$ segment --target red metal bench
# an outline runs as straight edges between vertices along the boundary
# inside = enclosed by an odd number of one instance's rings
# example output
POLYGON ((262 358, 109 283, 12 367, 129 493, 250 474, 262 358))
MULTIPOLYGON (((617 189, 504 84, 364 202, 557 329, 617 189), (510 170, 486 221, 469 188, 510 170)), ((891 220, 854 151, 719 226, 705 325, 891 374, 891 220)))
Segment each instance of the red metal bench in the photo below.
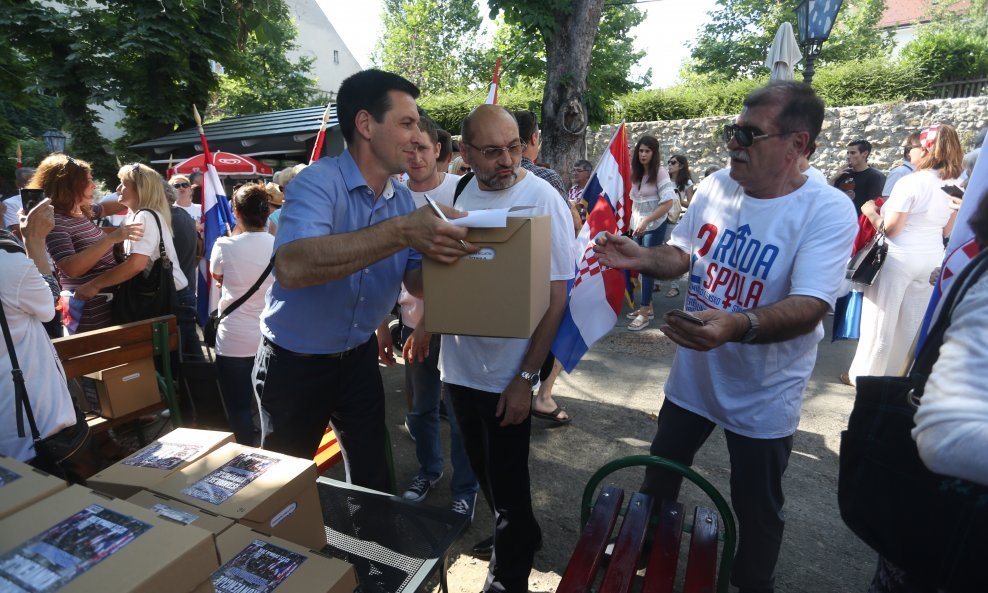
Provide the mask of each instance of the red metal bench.
POLYGON ((684 531, 691 534, 683 587, 683 593, 726 592, 735 549, 736 533, 733 516, 725 500, 710 483, 687 467, 665 459, 649 456, 631 456, 606 464, 592 476, 585 489, 581 517, 583 530, 556 593, 629 593, 639 570, 644 569, 641 593, 671 593, 674 587, 684 531), (605 476, 619 469, 638 465, 651 465, 677 472, 696 484, 710 496, 724 521, 724 543, 718 571, 719 516, 716 511, 700 506, 695 509, 692 524, 684 529, 684 512, 682 504, 672 501, 657 501, 639 492, 631 493, 626 507, 622 508, 625 497, 624 490, 606 485, 591 507, 592 496, 605 476), (653 513, 654 504, 661 504, 658 514, 653 513), (650 539, 652 549, 642 552, 650 539), (613 544, 606 563, 609 542, 613 544))

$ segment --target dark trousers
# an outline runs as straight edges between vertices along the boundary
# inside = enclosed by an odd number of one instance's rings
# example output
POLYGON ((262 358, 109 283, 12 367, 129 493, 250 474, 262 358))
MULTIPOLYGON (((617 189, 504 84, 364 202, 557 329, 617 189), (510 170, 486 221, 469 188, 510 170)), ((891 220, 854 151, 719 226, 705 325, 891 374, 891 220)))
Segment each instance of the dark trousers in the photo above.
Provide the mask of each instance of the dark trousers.
POLYGON ((202 345, 197 332, 196 296, 192 284, 195 280, 190 278, 190 286, 178 291, 178 307, 175 312, 180 338, 181 351, 183 360, 190 361, 205 361, 202 349, 202 345))
MULTIPOLYGON (((732 584, 746 590, 772 591, 774 586, 774 572, 781 546, 784 524, 782 480, 792 448, 793 436, 774 439, 753 439, 725 430, 731 466, 730 495, 733 508, 738 520, 739 544, 731 579, 732 584)), ((649 454, 660 456, 691 467, 696 453, 716 427, 713 422, 665 400, 657 419, 657 430, 649 454)), ((678 474, 655 468, 647 468, 641 491, 658 499, 677 500, 682 480, 678 474)))
POLYGON ((249 446, 254 446, 256 442, 254 419, 254 413, 256 406, 253 390, 253 377, 254 357, 232 357, 220 355, 216 355, 215 362, 223 400, 229 424, 235 436, 238 443, 249 446))
POLYGON ((327 426, 332 425, 342 449, 348 482, 380 491, 394 493, 388 459, 383 384, 377 362, 376 338, 373 334, 369 340, 343 357, 295 354, 263 339, 254 363, 254 383, 261 411, 262 448, 308 459, 313 458, 327 426))
POLYGON ((496 406, 501 394, 486 392, 457 385, 445 384, 463 437, 463 442, 473 470, 487 499, 493 505, 495 517, 494 551, 490 561, 488 577, 483 592, 527 593, 529 575, 533 566, 534 556, 541 539, 541 530, 535 518, 532 507, 528 461, 531 424, 530 416, 522 424, 500 427, 501 417, 496 416, 496 406))

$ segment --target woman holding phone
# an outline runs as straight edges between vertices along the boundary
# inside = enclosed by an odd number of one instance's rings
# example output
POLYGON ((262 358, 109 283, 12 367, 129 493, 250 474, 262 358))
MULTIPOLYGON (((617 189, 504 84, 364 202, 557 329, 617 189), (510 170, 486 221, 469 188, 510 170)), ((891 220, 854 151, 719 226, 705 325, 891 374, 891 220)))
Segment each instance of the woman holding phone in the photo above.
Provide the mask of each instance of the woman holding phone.
MULTIPOLYGON (((56 268, 57 276, 63 290, 74 291, 94 278, 112 269, 117 265, 113 255, 113 246, 128 239, 139 239, 142 233, 141 225, 125 224, 106 232, 94 223, 93 219, 111 215, 123 211, 125 207, 117 202, 93 203, 93 193, 95 188, 89 163, 63 154, 52 154, 43 160, 28 184, 28 188, 41 189, 50 200, 54 210, 54 227, 46 239, 46 249, 56 268)), ((112 326, 110 296, 101 293, 85 303, 76 333, 112 326)))

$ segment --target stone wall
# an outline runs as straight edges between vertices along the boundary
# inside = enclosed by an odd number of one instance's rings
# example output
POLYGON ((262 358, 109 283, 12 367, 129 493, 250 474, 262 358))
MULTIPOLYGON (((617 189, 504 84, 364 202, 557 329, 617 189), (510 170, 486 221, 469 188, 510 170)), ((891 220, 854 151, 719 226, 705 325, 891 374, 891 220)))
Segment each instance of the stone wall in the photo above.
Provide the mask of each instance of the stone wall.
MULTIPOLYGON (((975 98, 938 100, 907 103, 831 108, 827 109, 816 152, 810 162, 829 176, 845 165, 844 157, 847 143, 864 138, 873 144, 873 150, 869 163, 885 173, 902 160, 901 143, 908 134, 932 123, 949 123, 957 128, 965 150, 969 149, 971 141, 978 130, 988 124, 988 96, 975 98)), ((733 121, 734 115, 687 120, 627 123, 627 131, 631 150, 641 135, 650 134, 659 138, 664 163, 671 154, 684 154, 689 158, 691 171, 695 180, 699 180, 707 167, 714 165, 723 167, 727 160, 727 151, 720 132, 724 125, 733 121)), ((606 125, 596 132, 587 131, 587 158, 594 164, 606 148, 618 125, 606 125)), ((569 172, 569 166, 559 168, 569 172)))

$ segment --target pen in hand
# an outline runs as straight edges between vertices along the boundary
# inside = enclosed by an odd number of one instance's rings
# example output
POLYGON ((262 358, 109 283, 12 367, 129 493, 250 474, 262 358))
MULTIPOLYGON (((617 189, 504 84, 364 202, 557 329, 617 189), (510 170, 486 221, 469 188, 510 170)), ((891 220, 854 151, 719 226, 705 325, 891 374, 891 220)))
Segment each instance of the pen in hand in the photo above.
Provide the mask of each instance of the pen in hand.
MULTIPOLYGON (((450 222, 434 200, 426 194, 423 195, 427 203, 430 207, 440 219, 448 223, 450 222)), ((459 240, 460 245, 462 246, 464 250, 469 249, 463 240, 459 240)))

